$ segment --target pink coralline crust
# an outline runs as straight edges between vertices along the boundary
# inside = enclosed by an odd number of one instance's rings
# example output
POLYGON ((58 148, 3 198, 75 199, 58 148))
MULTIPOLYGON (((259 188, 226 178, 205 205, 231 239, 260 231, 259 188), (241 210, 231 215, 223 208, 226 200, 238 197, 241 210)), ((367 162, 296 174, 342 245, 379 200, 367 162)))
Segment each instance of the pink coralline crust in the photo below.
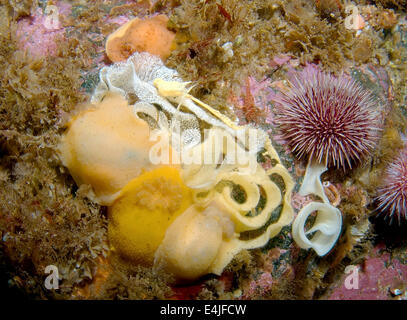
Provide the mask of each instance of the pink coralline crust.
POLYGON ((255 104, 261 107, 265 107, 266 103, 267 105, 267 100, 266 100, 268 92, 266 90, 270 83, 271 82, 267 79, 261 81, 257 81, 254 77, 249 77, 249 85, 251 93, 255 99, 255 104))
POLYGON ((270 291, 272 288, 273 283, 273 279, 271 274, 267 272, 264 272, 260 274, 256 280, 252 280, 249 284, 243 295, 239 298, 243 300, 251 299, 260 295, 263 295, 270 291))
MULTIPOLYGON (((390 101, 394 99, 394 94, 390 79, 389 80, 389 75, 386 71, 386 69, 377 66, 373 64, 368 64, 360 67, 364 75, 369 77, 370 81, 374 82, 378 82, 378 83, 382 89, 383 90, 384 98, 390 100, 390 101)), ((383 108, 385 112, 385 113, 391 110, 386 110, 386 108, 383 108)), ((390 108, 390 105, 386 106, 390 108)))
POLYGON ((273 57, 270 63, 270 66, 274 68, 279 68, 284 66, 288 66, 290 68, 296 67, 300 64, 300 60, 292 57, 292 56, 284 54, 282 54, 273 57))
POLYGON ((267 291, 271 289, 273 283, 273 279, 271 274, 266 272, 264 273, 262 273, 258 280, 259 287, 264 291, 267 291))
POLYGON ((291 205, 292 205, 294 209, 298 211, 304 207, 304 206, 313 201, 310 197, 311 196, 302 196, 298 193, 297 192, 293 192, 292 195, 291 205))
POLYGON ((279 126, 283 139, 287 141, 291 149, 299 158, 312 159, 326 163, 330 166, 343 167, 352 167, 352 163, 361 161, 372 151, 376 144, 381 125, 378 119, 372 95, 349 77, 342 75, 338 77, 322 72, 316 67, 308 64, 301 72, 289 71, 287 75, 291 85, 290 90, 281 90, 276 94, 269 96, 275 105, 275 120, 279 126))
POLYGON ((345 278, 350 275, 346 274, 343 276, 341 285, 333 290, 332 294, 327 298, 330 300, 383 300, 391 298, 390 291, 391 288, 402 286, 407 284, 407 265, 402 264, 396 259, 391 259, 389 253, 379 254, 378 253, 380 247, 376 249, 371 257, 367 258, 363 265, 358 265, 359 273, 359 289, 347 289, 345 286, 345 278))
POLYGON ((257 270, 259 271, 252 280, 247 283, 243 287, 243 294, 238 298, 243 300, 256 298, 269 295, 273 287, 277 287, 280 286, 280 281, 283 279, 287 281, 293 281, 295 277, 295 272, 293 266, 289 264, 286 260, 281 258, 281 256, 289 251, 292 251, 292 247, 287 250, 276 247, 268 251, 268 253, 263 255, 262 261, 257 270), (272 272, 275 272, 281 276, 273 278, 272 272), (275 263, 278 262, 278 269, 275 271, 275 263))
POLYGON ((107 18, 106 21, 108 23, 112 23, 116 24, 120 26, 123 25, 129 21, 130 21, 130 18, 125 16, 115 16, 117 17, 107 18))
MULTIPOLYGON (((284 153, 287 154, 291 154, 291 152, 288 146, 288 144, 286 140, 284 140, 281 134, 277 133, 272 129, 269 129, 265 132, 267 132, 273 143, 275 143, 279 145, 284 149, 284 153)), ((265 119, 266 119, 266 123, 270 125, 275 128, 276 127, 276 123, 274 119, 274 114, 271 110, 268 114, 267 112, 265 119)))
POLYGON ((263 262, 261 268, 263 272, 267 272, 270 273, 273 271, 274 267, 274 263, 279 260, 281 255, 283 252, 283 250, 279 248, 275 247, 267 252, 267 253, 263 258, 263 262))
POLYGON ((387 168, 382 186, 378 190, 377 195, 378 207, 377 209, 378 215, 384 215, 385 219, 390 221, 391 225, 395 219, 400 225, 402 220, 407 220, 407 147, 401 150, 398 156, 387 168))
POLYGON ((286 55, 279 55, 272 58, 270 65, 273 67, 279 67, 287 63, 291 60, 291 57, 286 55))
POLYGON ((71 14, 72 10, 72 4, 68 2, 61 1, 57 1, 55 5, 58 7, 59 13, 61 15, 65 16, 69 16, 71 14))
POLYGON ((246 84, 241 87, 241 96, 231 95, 228 100, 235 106, 234 110, 236 115, 239 120, 239 124, 243 125, 247 123, 244 109, 245 105, 245 98, 250 101, 250 98, 253 98, 254 107, 267 116, 270 112, 270 108, 268 96, 269 94, 270 79, 266 79, 258 81, 253 77, 249 76, 246 80, 246 84), (249 93, 250 97, 246 97, 249 93))
MULTIPOLYGON (((52 22, 49 14, 49 16, 43 13, 42 9, 37 9, 33 16, 21 19, 18 23, 17 32, 18 41, 20 48, 26 50, 31 55, 35 57, 53 56, 57 54, 58 41, 63 41, 65 32, 60 22, 52 22)), ((71 5, 66 3, 58 2, 56 5, 59 15, 69 14, 71 10, 71 5)))

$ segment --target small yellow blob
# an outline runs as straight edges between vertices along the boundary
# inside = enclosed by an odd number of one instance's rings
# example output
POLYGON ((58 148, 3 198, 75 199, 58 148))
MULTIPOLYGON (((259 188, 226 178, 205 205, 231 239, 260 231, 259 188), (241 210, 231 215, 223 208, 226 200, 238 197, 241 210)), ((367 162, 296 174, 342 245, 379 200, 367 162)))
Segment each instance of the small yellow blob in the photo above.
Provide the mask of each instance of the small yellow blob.
POLYGON ((192 194, 189 188, 185 186, 180 176, 179 169, 172 167, 162 167, 146 173, 131 181, 122 191, 120 196, 109 209, 109 239, 112 249, 118 251, 122 256, 135 262, 145 265, 153 265, 155 251, 161 243, 167 229, 177 217, 187 209, 192 203, 192 194))
MULTIPOLYGON (((144 172, 160 167, 151 163, 149 152, 156 142, 150 140, 150 129, 147 123, 136 116, 124 98, 119 95, 109 95, 100 103, 96 105, 91 105, 72 119, 68 125, 68 129, 62 139, 59 149, 63 163, 69 170, 74 179, 79 186, 83 184, 92 186, 94 194, 88 196, 101 205, 111 205, 119 194, 121 189, 130 181, 144 172)), ((172 154, 171 147, 168 154, 172 154)))

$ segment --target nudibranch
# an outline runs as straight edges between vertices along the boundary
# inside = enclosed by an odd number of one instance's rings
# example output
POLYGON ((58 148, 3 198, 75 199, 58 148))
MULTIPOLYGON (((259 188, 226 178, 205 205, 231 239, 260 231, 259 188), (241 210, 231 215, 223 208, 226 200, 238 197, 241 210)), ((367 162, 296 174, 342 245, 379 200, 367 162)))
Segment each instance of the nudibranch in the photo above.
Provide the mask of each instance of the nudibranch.
POLYGON ((174 70, 166 68, 158 57, 145 53, 135 53, 126 61, 103 68, 100 72, 100 82, 92 97, 92 108, 73 118, 61 144, 63 160, 78 184, 89 184, 95 192, 95 201, 108 205, 109 221, 108 233, 111 249, 132 262, 152 266, 156 269, 165 269, 179 279, 192 280, 208 273, 220 274, 239 251, 263 246, 293 220, 293 209, 291 205, 291 195, 294 183, 286 168, 282 164, 265 131, 257 128, 239 126, 218 111, 189 94, 186 85, 174 70), (257 160, 260 153, 273 164, 266 170, 257 160), (203 122, 209 128, 203 136, 200 129, 203 122))

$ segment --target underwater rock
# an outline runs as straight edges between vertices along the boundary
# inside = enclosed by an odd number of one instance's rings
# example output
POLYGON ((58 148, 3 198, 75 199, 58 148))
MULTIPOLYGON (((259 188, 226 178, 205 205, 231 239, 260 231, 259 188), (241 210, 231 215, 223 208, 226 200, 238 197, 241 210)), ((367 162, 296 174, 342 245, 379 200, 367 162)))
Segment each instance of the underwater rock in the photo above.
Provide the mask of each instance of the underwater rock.
POLYGON ((407 289, 405 281, 407 277, 407 265, 402 263, 397 259, 392 259, 390 255, 381 243, 373 249, 371 253, 362 264, 353 265, 341 278, 339 282, 327 296, 326 298, 330 300, 371 300, 402 299, 406 299, 406 295, 407 289), (396 292, 397 287, 400 291, 399 294, 392 297, 392 291, 396 292), (349 280, 353 277, 353 281, 349 280))
MULTIPOLYGON (((141 229, 135 245, 131 227, 140 227, 133 224, 132 205, 124 206, 124 215, 117 214, 119 228, 109 221, 110 233, 115 226, 120 244, 111 236, 112 249, 107 254, 109 262, 99 261, 100 248, 106 245, 105 209, 83 197, 85 186, 76 192, 71 179, 51 154, 62 129, 52 121, 84 99, 72 78, 80 75, 87 93, 91 93, 98 81, 98 70, 106 64, 104 41, 107 34, 136 15, 140 18, 148 13, 145 0, 137 3, 73 1, 67 28, 61 30, 68 41, 61 43, 58 57, 51 57, 54 51, 30 33, 36 26, 35 17, 26 17, 27 11, 20 11, 16 24, 31 21, 34 25, 25 25, 23 42, 28 41, 48 55, 46 64, 29 64, 22 50, 2 56, 6 70, 3 100, 5 125, 2 135, 1 179, 3 184, 0 220, 0 233, 6 256, 10 256, 12 273, 9 283, 14 283, 28 293, 34 288, 36 297, 89 298, 88 294, 70 294, 100 276, 97 271, 107 264, 110 271, 101 278, 95 298, 161 299, 169 297, 166 277, 161 277, 149 268, 139 268, 135 264, 151 263, 153 248, 132 261, 131 256, 151 244, 155 249, 164 228, 151 231, 141 229), (44 264, 60 262, 61 290, 40 292, 44 264), (117 253, 126 257, 125 248, 135 248, 127 255, 125 272, 119 271, 121 264, 109 259, 117 253), (56 72, 45 72, 45 65, 56 67, 67 89, 57 81, 52 85, 56 72), (30 110, 25 102, 31 94, 35 97, 30 110), (51 179, 58 180, 61 184, 47 184, 51 179), (37 99, 38 92, 44 93, 44 99, 37 99), (27 68, 35 77, 27 76, 27 68), (41 121, 41 127, 32 124, 41 121)), ((344 14, 337 0, 315 1, 316 7, 308 1, 277 1, 269 6, 263 0, 223 2, 225 12, 230 14, 230 20, 223 16, 216 2, 188 1, 171 1, 177 8, 164 7, 171 2, 160 0, 152 10, 169 14, 172 28, 182 34, 179 49, 166 61, 184 77, 169 78, 162 65, 145 63, 154 60, 149 56, 139 65, 111 66, 110 72, 100 72, 100 84, 93 98, 96 106, 107 98, 110 90, 124 95, 131 110, 143 119, 152 120, 151 114, 157 115, 159 125, 154 127, 169 133, 175 120, 179 115, 182 128, 200 129, 222 123, 196 103, 190 108, 175 101, 175 97, 162 97, 151 79, 142 76, 162 72, 164 81, 193 81, 186 91, 196 84, 194 96, 222 110, 229 108, 224 103, 232 90, 239 96, 240 120, 268 132, 279 157, 265 157, 261 151, 258 155, 267 173, 277 163, 292 174, 296 204, 294 214, 310 201, 316 201, 315 194, 302 197, 296 192, 303 175, 297 168, 300 162, 290 153, 287 142, 274 129, 278 127, 272 104, 266 95, 272 81, 280 89, 289 88, 282 75, 288 66, 297 67, 308 62, 317 63, 324 71, 348 74, 380 100, 380 117, 384 118, 389 110, 389 100, 396 96, 395 111, 404 106, 405 90, 397 84, 405 82, 402 47, 405 43, 405 13, 388 11, 381 16, 369 18, 361 11, 367 25, 359 33, 343 27, 344 14), (233 43, 233 54, 226 65, 220 44, 233 43), (276 59, 269 65, 271 54, 291 59, 276 59), (369 60, 369 65, 355 66, 369 60), (387 74, 391 75, 395 92, 387 74)), ((376 184, 371 177, 389 153, 377 150, 361 170, 366 173, 363 188, 359 183, 359 167, 345 174, 331 169, 321 177, 337 186, 340 194, 327 200, 340 203, 338 207, 343 213, 344 231, 334 251, 321 258, 313 252, 301 249, 293 242, 288 216, 280 214, 280 208, 291 205, 290 191, 284 194, 286 183, 275 172, 270 172, 270 179, 275 182, 284 201, 272 213, 268 222, 273 226, 280 216, 287 223, 273 235, 261 250, 244 250, 234 257, 219 277, 204 277, 191 286, 177 286, 174 291, 189 287, 194 294, 185 297, 198 299, 317 298, 332 285, 333 277, 338 276, 338 267, 351 259, 364 259, 359 247, 367 248, 372 242, 367 216, 373 207, 369 202, 376 184), (360 219, 361 228, 353 222, 360 219), (260 263, 267 256, 268 263, 260 263), (223 285, 226 274, 228 285, 223 285)), ((210 193, 234 199, 242 188, 223 177, 218 186, 214 186, 217 172, 206 168, 196 181, 209 185, 210 193)), ((405 297, 405 279, 399 276, 400 282, 381 288, 381 281, 372 281, 361 294, 380 288, 380 298, 405 297)), ((250 211, 240 210, 239 214, 248 220, 264 206, 264 192, 260 186, 258 193, 246 182, 251 198, 260 193, 259 205, 250 211)), ((267 224, 261 228, 238 233, 242 241, 256 236, 267 228, 267 224)), ((399 262, 389 258, 383 265, 402 274, 399 262)), ((164 197, 159 190, 157 194, 166 208, 166 199, 176 197, 176 192, 167 192, 164 197)), ((343 289, 341 297, 357 298, 355 291, 343 289)), ((192 135, 190 147, 199 141, 200 135, 192 135)), ((215 240, 219 240, 219 231, 215 225, 209 225, 216 234, 215 240)), ((220 226, 220 220, 212 215, 208 220, 220 226)), ((215 252, 218 244, 202 243, 215 252)), ((153 187, 143 189, 149 200, 148 191, 161 189, 153 187)), ((394 257, 394 244, 386 249, 394 257)), ((221 240, 228 239, 231 229, 227 230, 221 240)), ((6 38, 3 52, 10 52, 6 38)), ((46 2, 40 0, 39 4, 43 11, 46 2)), ((155 202, 141 204, 151 208, 155 202)), ((199 267, 203 268, 208 262, 201 262, 199 267)), ((67 1, 57 1, 57 7, 67 1)), ((20 3, 12 0, 14 8, 20 3)), ((200 207, 200 214, 207 209, 200 207)))
POLYGON ((65 40, 65 30, 60 21, 59 15, 70 10, 70 5, 62 4, 58 6, 51 6, 53 11, 49 11, 44 14, 40 8, 36 10, 32 17, 25 17, 20 20, 17 25, 17 35, 19 39, 19 45, 26 50, 31 55, 35 57, 56 56, 58 49, 58 42, 65 40))

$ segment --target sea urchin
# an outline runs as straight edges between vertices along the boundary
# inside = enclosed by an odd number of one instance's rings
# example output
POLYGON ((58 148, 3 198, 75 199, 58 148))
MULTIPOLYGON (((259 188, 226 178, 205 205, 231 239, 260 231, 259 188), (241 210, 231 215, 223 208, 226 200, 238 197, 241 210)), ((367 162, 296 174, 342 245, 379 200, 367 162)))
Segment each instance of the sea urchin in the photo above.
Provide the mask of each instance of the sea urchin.
POLYGON ((403 217, 407 221, 407 148, 404 148, 397 157, 388 167, 386 171, 382 187, 377 190, 379 195, 376 199, 378 202, 378 206, 377 210, 388 219, 390 218, 390 225, 396 215, 399 225, 403 217))
POLYGON ((307 158, 329 166, 343 167, 347 166, 352 167, 352 162, 359 162, 372 151, 377 141, 381 122, 374 106, 373 98, 370 92, 364 89, 352 79, 343 75, 338 77, 321 72, 315 67, 308 65, 300 72, 296 72, 290 79, 291 88, 287 92, 281 91, 274 96, 276 119, 279 124, 283 138, 287 141, 293 152, 300 158, 307 158))

